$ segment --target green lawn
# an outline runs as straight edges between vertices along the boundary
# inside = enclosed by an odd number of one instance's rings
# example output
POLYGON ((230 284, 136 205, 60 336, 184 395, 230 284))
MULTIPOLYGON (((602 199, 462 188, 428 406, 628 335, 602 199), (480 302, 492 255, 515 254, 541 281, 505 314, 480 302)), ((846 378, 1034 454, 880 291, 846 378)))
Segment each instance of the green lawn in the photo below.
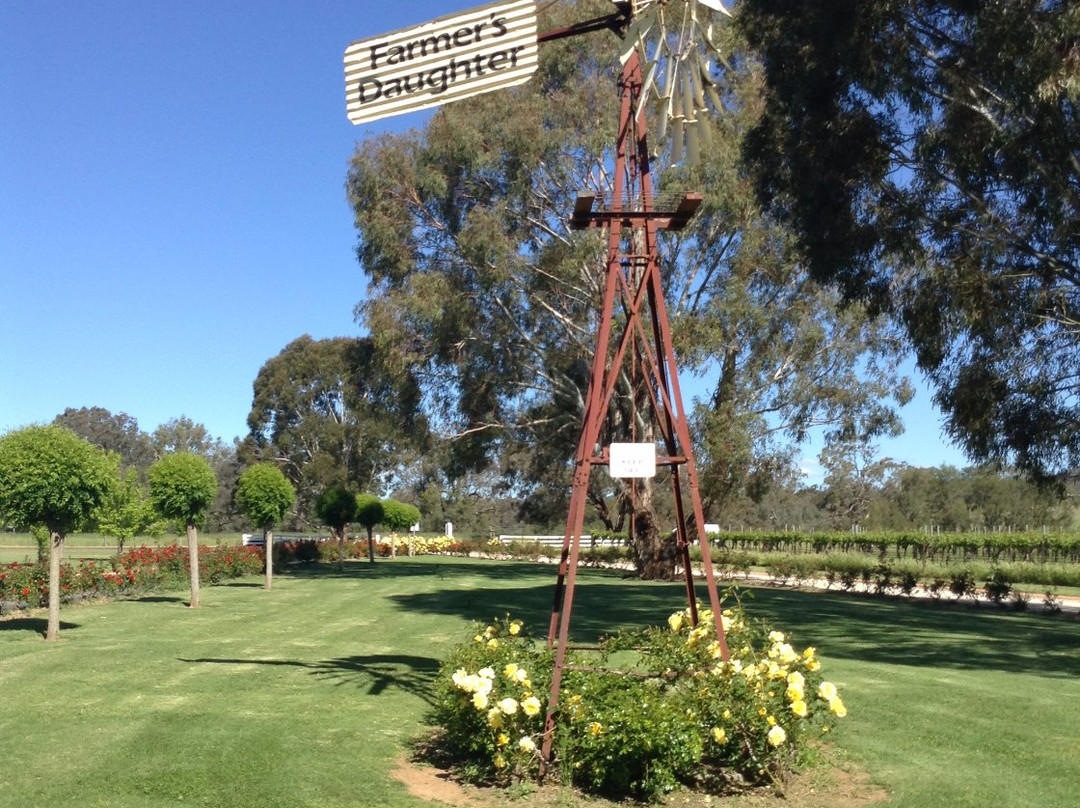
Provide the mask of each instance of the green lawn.
MULTIPOLYGON (((187 610, 183 593, 63 609, 61 643, 43 643, 44 615, 0 621, 0 806, 77 805, 81 808, 153 806, 422 806, 388 773, 410 739, 420 731, 440 659, 472 624, 511 611, 539 633, 546 628, 555 571, 550 565, 427 558, 347 564, 343 575, 330 565, 280 576, 269 594, 254 579, 204 589, 202 610, 187 610)), ((820 650, 828 677, 839 683, 850 712, 833 738, 843 755, 858 762, 891 793, 888 807, 1074 806, 1080 782, 1080 649, 1077 621, 820 593, 756 589, 748 608, 820 650)), ((624 581, 615 573, 583 570, 574 611, 574 638, 586 639, 624 625, 658 624, 682 604, 682 586, 624 581)))

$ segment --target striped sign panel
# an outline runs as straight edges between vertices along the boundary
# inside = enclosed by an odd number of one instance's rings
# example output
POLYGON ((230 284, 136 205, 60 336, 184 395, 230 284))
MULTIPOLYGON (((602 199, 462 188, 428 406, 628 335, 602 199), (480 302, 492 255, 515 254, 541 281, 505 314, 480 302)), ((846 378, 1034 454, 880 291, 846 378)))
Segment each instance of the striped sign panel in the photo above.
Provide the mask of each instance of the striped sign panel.
POLYGON ((427 108, 525 82, 536 70, 538 52, 535 0, 509 0, 464 11, 413 27, 352 43, 344 53, 347 115, 354 124, 427 108))

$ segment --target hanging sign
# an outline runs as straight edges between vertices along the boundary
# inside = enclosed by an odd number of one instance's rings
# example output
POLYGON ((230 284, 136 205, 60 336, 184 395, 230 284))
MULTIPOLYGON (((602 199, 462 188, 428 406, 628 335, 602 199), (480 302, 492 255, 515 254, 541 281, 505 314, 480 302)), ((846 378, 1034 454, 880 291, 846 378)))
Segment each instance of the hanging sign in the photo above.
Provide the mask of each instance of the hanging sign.
POLYGON ((656 446, 651 443, 612 443, 609 447, 609 475, 614 478, 643 478, 656 476, 656 446))
POLYGON ((345 52, 345 70, 347 115, 354 124, 427 108, 525 82, 536 71, 538 51, 535 0, 510 0, 464 11, 414 27, 351 43, 345 52))

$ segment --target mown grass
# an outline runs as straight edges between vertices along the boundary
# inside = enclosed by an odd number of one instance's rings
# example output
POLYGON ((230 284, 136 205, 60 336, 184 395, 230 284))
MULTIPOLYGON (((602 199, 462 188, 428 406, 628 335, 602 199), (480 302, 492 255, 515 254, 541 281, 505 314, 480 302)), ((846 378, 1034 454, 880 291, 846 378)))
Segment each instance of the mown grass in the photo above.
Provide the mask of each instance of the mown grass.
MULTIPOLYGON (((61 643, 43 643, 44 616, 31 615, 0 622, 0 806, 72 805, 116 808, 170 806, 423 806, 390 775, 395 760, 422 729, 440 659, 477 622, 509 611, 542 634, 550 611, 554 569, 548 565, 425 558, 348 563, 343 574, 330 565, 290 570, 266 593, 255 578, 204 590, 202 610, 187 609, 182 593, 64 609, 61 643)), ((821 593, 760 589, 747 598, 750 610, 794 634, 798 645, 817 645, 850 710, 834 740, 842 755, 858 762, 890 793, 888 807, 1074 806, 1080 778, 1080 651, 1075 620, 821 593)), ((574 608, 573 635, 584 640, 627 626, 661 623, 684 600, 681 586, 624 580, 616 573, 583 569, 574 608)))

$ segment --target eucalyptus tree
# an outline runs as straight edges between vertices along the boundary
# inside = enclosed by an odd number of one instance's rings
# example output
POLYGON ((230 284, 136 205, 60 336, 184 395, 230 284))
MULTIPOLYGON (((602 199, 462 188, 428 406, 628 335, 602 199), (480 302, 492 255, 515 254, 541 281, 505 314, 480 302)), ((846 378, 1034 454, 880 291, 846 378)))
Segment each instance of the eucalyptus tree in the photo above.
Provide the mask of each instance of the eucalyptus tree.
POLYGON ((60 565, 64 540, 68 534, 85 526, 95 510, 103 504, 117 483, 118 455, 109 454, 64 428, 56 426, 31 426, 0 436, 0 516, 20 525, 45 529, 50 536, 47 641, 59 639, 60 565))
POLYGON ((123 412, 115 413, 101 407, 94 407, 68 408, 53 419, 52 424, 69 429, 92 444, 105 450, 119 455, 123 467, 136 470, 140 479, 144 479, 146 470, 155 458, 152 439, 140 429, 137 419, 123 412))
MULTIPOLYGON (((580 430, 602 292, 605 243, 599 231, 572 232, 566 223, 577 191, 609 192, 616 113, 615 77, 620 41, 604 32, 543 45, 537 73, 528 84, 442 107, 422 130, 370 139, 359 145, 349 172, 348 188, 356 219, 359 260, 370 282, 357 312, 381 352, 417 375, 435 431, 450 441, 445 469, 452 480, 470 472, 498 473, 536 513, 569 490, 571 456, 580 430)), ((896 342, 885 327, 868 323, 860 307, 840 308, 836 296, 811 281, 788 234, 760 214, 738 162, 741 141, 759 113, 760 68, 729 26, 715 33, 723 60, 712 67, 721 107, 705 124, 712 144, 695 167, 676 166, 665 171, 661 190, 705 190, 705 204, 689 229, 664 241, 666 289, 681 365, 703 388, 695 420, 707 506, 716 511, 742 491, 753 472, 763 481, 772 465, 790 463, 791 447, 818 426, 848 440, 898 429, 894 408, 910 394, 895 372, 896 342)), ((652 530, 634 537, 640 573, 652 578, 673 573, 673 558, 661 552, 667 533, 649 498, 597 472, 588 491, 594 515, 608 527, 619 528, 633 507, 652 530)), ((641 415, 640 396, 629 376, 622 379, 605 440, 626 438, 641 415)), ((609 2, 552 6, 541 25, 552 28, 610 10, 609 2)), ((673 162, 666 146, 657 140, 659 162, 673 162)))
POLYGON ((901 323, 946 417, 948 434, 975 460, 1015 466, 1038 477, 1063 472, 1080 464, 1080 152, 1080 5, 1038 0, 993 1, 913 0, 886 3, 857 0, 743 0, 738 20, 765 63, 764 111, 745 145, 759 195, 797 234, 814 277, 837 285, 846 297, 890 313, 901 323))
POLYGON ((253 459, 275 462, 297 490, 299 518, 310 521, 315 498, 337 483, 359 489, 394 472, 403 446, 422 446, 427 431, 425 418, 418 412, 419 395, 409 373, 384 365, 371 339, 342 337, 318 340, 305 335, 294 340, 262 366, 253 384, 253 403, 248 419, 249 435, 241 453, 253 459))

